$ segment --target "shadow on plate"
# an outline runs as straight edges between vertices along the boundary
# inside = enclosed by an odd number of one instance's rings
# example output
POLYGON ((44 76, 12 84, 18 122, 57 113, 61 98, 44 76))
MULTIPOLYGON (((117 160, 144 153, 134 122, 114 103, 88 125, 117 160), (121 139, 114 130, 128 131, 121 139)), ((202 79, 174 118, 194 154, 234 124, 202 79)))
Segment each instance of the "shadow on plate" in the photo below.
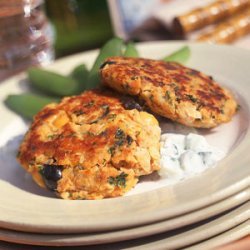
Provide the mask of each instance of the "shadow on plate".
POLYGON ((32 194, 48 197, 52 197, 56 198, 55 195, 47 190, 40 187, 34 182, 30 174, 25 171, 16 160, 16 156, 18 151, 18 148, 24 135, 23 134, 14 137, 9 140, 5 145, 0 148, 0 181, 4 181, 9 183, 11 185, 15 186, 16 188, 24 190, 25 192, 34 193, 32 194))

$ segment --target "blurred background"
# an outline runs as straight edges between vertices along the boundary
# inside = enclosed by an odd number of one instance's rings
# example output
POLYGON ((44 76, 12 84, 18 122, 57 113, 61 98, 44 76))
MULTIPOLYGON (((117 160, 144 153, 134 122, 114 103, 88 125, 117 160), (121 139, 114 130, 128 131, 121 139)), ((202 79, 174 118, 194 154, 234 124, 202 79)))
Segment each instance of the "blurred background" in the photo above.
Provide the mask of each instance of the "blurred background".
POLYGON ((168 40, 186 40, 222 44, 229 44, 250 49, 250 0, 123 0, 7 0, 0 0, 0 79, 22 70, 32 65, 49 63, 58 58, 100 47, 113 36, 119 36, 126 40, 141 41, 168 40))
POLYGON ((74 53, 99 47, 109 39, 114 36, 107 0, 45 0, 45 10, 53 28, 55 41, 54 45, 56 57, 59 57, 74 53))
POLYGON ((62 56, 68 54, 99 47, 112 36, 116 35, 125 39, 139 41, 184 39, 201 41, 215 43, 230 43, 245 46, 250 45, 249 33, 250 31, 250 0, 221 0, 217 1, 211 0, 108 0, 46 0, 46 12, 55 30, 55 46, 56 56, 62 56))

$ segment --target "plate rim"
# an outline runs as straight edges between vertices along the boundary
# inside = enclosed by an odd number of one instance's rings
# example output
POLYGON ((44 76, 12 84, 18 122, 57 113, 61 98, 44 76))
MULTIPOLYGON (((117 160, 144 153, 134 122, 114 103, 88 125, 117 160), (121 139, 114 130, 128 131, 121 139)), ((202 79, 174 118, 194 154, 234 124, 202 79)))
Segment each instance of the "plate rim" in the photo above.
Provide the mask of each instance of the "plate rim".
MULTIPOLYGON (((191 230, 195 230, 200 227, 203 228, 208 224, 213 224, 218 220, 228 224, 227 228, 223 227, 223 232, 231 229, 238 225, 243 223, 248 220, 249 213, 247 209, 249 202, 246 198, 246 200, 234 205, 234 208, 225 209, 225 210, 203 219, 190 224, 168 230, 160 230, 152 234, 145 234, 137 235, 133 237, 128 237, 124 236, 124 232, 126 229, 119 232, 111 232, 118 236, 111 236, 114 238, 110 239, 110 232, 103 232, 103 235, 109 235, 102 239, 97 237, 99 236, 95 234, 88 234, 84 235, 84 233, 80 234, 42 234, 23 232, 16 231, 0 228, 0 241, 2 240, 7 242, 31 245, 42 246, 85 246, 109 244, 116 244, 121 242, 137 240, 144 239, 149 236, 153 238, 155 235, 156 237, 160 234, 168 234, 171 236, 178 237, 178 233, 176 234, 171 233, 177 229, 181 231, 180 234, 185 233, 187 227, 187 231, 191 230), (196 227, 192 227, 192 225, 197 223, 200 221, 205 221, 205 223, 196 227), (231 214, 236 215, 236 219, 232 218, 231 214), (214 219, 214 217, 218 217, 214 219)), ((238 194, 233 197, 228 198, 228 200, 224 202, 228 203, 233 199, 237 199, 236 196, 241 194, 238 194)), ((204 232, 202 232, 203 238, 201 239, 196 239, 196 242, 192 242, 191 245, 204 239, 204 232)), ((212 237, 221 233, 219 228, 212 237)), ((130 235, 135 231, 141 228, 137 228, 132 228, 132 233, 130 235)), ((203 213, 206 213, 209 208, 205 208, 203 213)), ((152 228, 151 225, 146 225, 149 229, 152 228)), ((178 247, 185 247, 185 245, 182 245, 178 247)), ((225 204, 222 200, 221 205, 225 204)), ((161 222, 163 225, 164 227, 164 222, 161 222)), ((129 232, 131 229, 128 229, 129 232)), ((206 238, 210 238, 210 236, 206 238)))

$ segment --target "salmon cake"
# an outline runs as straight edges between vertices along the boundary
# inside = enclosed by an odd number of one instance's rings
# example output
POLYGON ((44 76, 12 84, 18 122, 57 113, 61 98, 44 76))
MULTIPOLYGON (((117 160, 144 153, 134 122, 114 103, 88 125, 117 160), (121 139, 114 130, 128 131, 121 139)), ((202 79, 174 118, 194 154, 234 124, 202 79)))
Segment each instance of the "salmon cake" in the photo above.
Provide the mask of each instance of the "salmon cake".
POLYGON ((231 92, 225 88, 221 87, 213 78, 195 70, 174 62, 168 62, 139 58, 117 57, 111 57, 106 60, 100 68, 100 72, 102 83, 120 92, 134 96, 138 96, 140 100, 144 102, 147 107, 157 114, 190 127, 205 128, 211 128, 230 120, 236 111, 237 104, 231 92))
POLYGON ((134 187, 140 175, 147 175, 159 169, 160 151, 160 128, 157 120, 150 114, 141 110, 137 106, 126 103, 118 96, 108 91, 94 90, 85 92, 81 95, 64 98, 59 104, 49 104, 35 116, 30 128, 21 144, 17 158, 20 163, 32 176, 35 181, 42 187, 46 187, 55 192, 60 197, 66 199, 98 199, 121 196, 134 187))

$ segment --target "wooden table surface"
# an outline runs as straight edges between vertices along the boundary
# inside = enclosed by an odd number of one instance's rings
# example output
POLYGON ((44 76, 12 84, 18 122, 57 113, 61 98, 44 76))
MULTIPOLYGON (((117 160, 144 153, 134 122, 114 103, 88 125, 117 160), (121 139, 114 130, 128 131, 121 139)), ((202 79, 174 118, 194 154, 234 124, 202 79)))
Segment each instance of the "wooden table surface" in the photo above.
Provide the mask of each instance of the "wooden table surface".
POLYGON ((217 250, 249 250, 250 248, 250 235, 247 236, 239 240, 233 242, 229 244, 227 244, 216 249, 217 250))
MULTIPOLYGON (((54 249, 61 250, 79 250, 86 249, 90 250, 92 249, 94 250, 95 248, 89 246, 81 247, 82 246, 74 247, 54 247, 38 246, 22 245, 18 244, 14 244, 1 241, 0 242, 0 250, 56 250, 54 249)), ((241 239, 219 247, 213 250, 249 250, 250 248, 250 235, 247 236, 241 239)), ((109 248, 104 247, 104 249, 108 250, 109 248)), ((204 250, 206 249, 201 249, 204 250)), ((212 250, 214 249, 209 249, 212 250)))

